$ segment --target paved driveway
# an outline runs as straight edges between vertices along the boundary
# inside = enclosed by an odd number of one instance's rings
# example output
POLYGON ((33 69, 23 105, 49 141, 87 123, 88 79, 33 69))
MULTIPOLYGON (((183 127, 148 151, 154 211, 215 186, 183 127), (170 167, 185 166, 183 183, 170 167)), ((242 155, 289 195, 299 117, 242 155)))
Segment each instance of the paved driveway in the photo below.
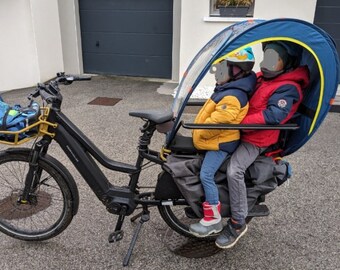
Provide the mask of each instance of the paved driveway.
MULTIPOLYGON (((250 224, 248 232, 232 250, 220 252, 211 257, 192 259, 177 256, 170 251, 163 239, 167 229, 156 209, 152 209, 150 221, 144 225, 128 269, 339 269, 340 261, 340 197, 339 192, 340 180, 340 119, 339 114, 330 113, 317 133, 302 149, 288 158, 294 169, 294 176, 288 185, 282 186, 267 197, 267 204, 271 211, 270 217, 254 219, 250 224)), ((42 243, 29 243, 18 241, 0 233, 0 269, 122 269, 122 261, 128 248, 135 225, 127 219, 124 225, 125 235, 123 240, 114 244, 108 244, 107 237, 114 229, 116 217, 107 213, 104 206, 99 202, 58 146, 53 144, 49 153, 62 161, 75 177, 80 193, 80 209, 70 225, 61 235, 42 243)), ((159 94, 155 91, 161 83, 135 79, 96 77, 91 82, 79 82, 67 87, 63 87, 64 101, 63 105, 64 111, 98 146, 106 154, 116 160, 131 163, 135 162, 137 141, 139 134, 138 127, 142 124, 141 120, 128 116, 128 111, 138 108, 158 108, 168 106, 172 100, 172 96, 159 94), (123 99, 112 107, 90 105, 86 104, 97 97, 111 97, 123 99)), ((9 102, 23 102, 30 89, 6 93, 2 96, 9 102)), ((154 185, 159 168, 155 166, 143 171, 143 185, 154 185)), ((125 175, 104 170, 112 183, 123 184, 129 182, 125 175)), ((153 141, 153 147, 158 150, 164 139, 161 135, 156 135, 153 141)))

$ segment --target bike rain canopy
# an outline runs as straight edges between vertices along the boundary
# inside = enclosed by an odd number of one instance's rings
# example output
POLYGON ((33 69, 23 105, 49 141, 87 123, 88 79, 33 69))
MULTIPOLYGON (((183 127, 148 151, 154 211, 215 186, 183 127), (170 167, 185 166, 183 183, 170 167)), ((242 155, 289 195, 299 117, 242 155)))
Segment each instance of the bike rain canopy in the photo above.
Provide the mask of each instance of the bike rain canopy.
POLYGON ((206 44, 193 59, 183 76, 178 87, 172 109, 176 118, 174 126, 167 138, 167 144, 172 141, 179 127, 184 109, 196 87, 209 70, 213 62, 226 54, 251 46, 265 42, 280 40, 293 42, 302 47, 302 55, 300 65, 308 65, 310 73, 310 84, 304 91, 304 97, 297 114, 293 120, 300 128, 290 132, 284 148, 283 155, 288 155, 294 152, 304 145, 315 132, 323 121, 331 106, 337 91, 339 80, 339 61, 334 41, 327 33, 318 27, 308 22, 296 19, 283 18, 265 21, 263 20, 250 20, 234 24, 219 33, 206 44))

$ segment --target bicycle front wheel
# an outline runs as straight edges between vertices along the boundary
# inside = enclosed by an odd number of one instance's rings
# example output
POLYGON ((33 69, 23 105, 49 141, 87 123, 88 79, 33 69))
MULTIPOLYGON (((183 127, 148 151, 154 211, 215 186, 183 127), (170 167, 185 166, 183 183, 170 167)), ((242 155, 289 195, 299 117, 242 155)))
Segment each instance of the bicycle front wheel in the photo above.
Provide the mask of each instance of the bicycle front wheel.
POLYGON ((72 194, 64 176, 48 160, 43 159, 39 159, 38 164, 40 177, 37 185, 34 189, 30 191, 28 201, 23 203, 20 199, 24 188, 26 175, 29 169, 29 160, 30 152, 26 151, 22 152, 18 151, 8 152, 5 151, 0 153, 0 231, 10 236, 21 240, 32 241, 38 241, 50 239, 63 231, 70 223, 73 217, 73 213, 72 194))

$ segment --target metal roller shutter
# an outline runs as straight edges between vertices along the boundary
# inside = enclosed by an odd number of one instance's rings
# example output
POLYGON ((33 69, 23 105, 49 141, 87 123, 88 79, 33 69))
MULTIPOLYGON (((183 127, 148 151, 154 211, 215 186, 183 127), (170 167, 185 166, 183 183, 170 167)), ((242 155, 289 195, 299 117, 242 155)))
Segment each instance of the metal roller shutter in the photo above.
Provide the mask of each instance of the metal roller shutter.
POLYGON ((172 58, 172 36, 173 0, 79 0, 80 17, 84 70, 87 73, 135 76, 167 78, 171 78, 172 58))
POLYGON ((340 0, 318 0, 317 3, 315 15, 314 20, 314 24, 318 26, 324 30, 331 35, 335 42, 337 46, 337 51, 340 56, 340 0))

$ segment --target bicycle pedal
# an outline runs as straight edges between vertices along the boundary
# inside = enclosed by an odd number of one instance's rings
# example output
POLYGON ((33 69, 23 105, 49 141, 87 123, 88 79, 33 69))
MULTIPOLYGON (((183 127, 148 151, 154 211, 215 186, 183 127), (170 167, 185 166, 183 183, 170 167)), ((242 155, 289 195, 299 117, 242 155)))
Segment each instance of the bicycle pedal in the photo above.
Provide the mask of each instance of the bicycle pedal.
POLYGON ((123 239, 124 233, 124 231, 123 230, 119 230, 117 231, 116 231, 110 234, 108 238, 109 243, 112 243, 117 242, 123 239))

